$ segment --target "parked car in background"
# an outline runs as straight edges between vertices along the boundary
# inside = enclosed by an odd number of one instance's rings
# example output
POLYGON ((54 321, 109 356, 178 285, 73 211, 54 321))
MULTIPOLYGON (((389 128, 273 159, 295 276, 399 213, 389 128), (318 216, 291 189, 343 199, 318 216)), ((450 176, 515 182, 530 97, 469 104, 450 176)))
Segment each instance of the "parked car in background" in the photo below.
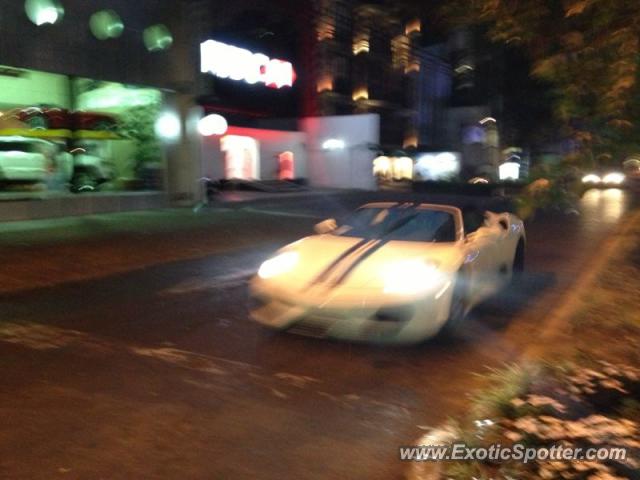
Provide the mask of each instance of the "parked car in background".
POLYGON ((0 181, 21 182, 36 183, 45 181, 47 175, 50 167, 50 160, 45 154, 44 149, 52 146, 52 144, 44 140, 15 136, 7 136, 5 137, 0 137, 0 181))

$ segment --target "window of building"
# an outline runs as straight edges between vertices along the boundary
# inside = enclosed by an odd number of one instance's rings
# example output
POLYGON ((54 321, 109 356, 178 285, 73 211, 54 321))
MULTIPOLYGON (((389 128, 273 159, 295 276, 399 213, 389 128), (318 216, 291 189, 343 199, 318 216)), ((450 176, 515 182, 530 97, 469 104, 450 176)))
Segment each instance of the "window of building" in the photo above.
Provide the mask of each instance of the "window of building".
POLYGON ((409 56, 410 50, 408 37, 405 35, 398 35, 392 39, 391 43, 392 59, 392 67, 397 70, 403 70, 407 68, 409 64, 409 56))
POLYGON ((368 53, 370 48, 370 35, 368 30, 363 29, 356 33, 354 37, 353 46, 353 54, 356 55, 363 53, 368 53))
POLYGON ((0 153, 0 178, 11 181, 2 183, 11 189, 20 188, 81 192, 163 188, 163 156, 162 139, 157 136, 157 125, 164 108, 164 94, 156 89, 9 67, 0 67, 0 114, 0 141, 15 154, 0 153), (13 164, 11 157, 29 156, 29 168, 13 164))
POLYGON ((352 99, 355 101, 366 100, 370 99, 369 98, 369 95, 368 88, 366 85, 356 87, 353 91, 352 99))

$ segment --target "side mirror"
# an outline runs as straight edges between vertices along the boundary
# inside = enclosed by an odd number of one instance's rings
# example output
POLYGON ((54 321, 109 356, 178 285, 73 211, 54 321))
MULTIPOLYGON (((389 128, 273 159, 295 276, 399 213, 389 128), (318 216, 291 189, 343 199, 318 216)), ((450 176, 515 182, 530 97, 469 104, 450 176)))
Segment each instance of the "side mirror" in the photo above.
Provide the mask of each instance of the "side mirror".
POLYGON ((329 218, 315 225, 314 228, 315 233, 320 234, 325 234, 330 233, 337 229, 337 224, 335 219, 329 218))

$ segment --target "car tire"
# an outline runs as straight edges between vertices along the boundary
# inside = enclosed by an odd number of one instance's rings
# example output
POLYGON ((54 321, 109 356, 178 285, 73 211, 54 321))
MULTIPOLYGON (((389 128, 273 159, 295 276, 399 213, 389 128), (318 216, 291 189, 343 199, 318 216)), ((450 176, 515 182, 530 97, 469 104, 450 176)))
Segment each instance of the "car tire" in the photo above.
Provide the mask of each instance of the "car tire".
POLYGON ((525 269, 525 245, 522 239, 518 243, 516 249, 512 266, 512 281, 516 282, 521 279, 525 269))
POLYGON ((455 281, 454 288, 451 299, 449 317, 442 328, 441 332, 444 337, 453 338, 458 336, 467 316, 468 310, 466 286, 465 275, 459 272, 455 281))
POLYGON ((82 193, 95 191, 98 184, 97 180, 94 175, 89 172, 85 171, 81 171, 74 174, 71 183, 71 188, 74 193, 82 193))

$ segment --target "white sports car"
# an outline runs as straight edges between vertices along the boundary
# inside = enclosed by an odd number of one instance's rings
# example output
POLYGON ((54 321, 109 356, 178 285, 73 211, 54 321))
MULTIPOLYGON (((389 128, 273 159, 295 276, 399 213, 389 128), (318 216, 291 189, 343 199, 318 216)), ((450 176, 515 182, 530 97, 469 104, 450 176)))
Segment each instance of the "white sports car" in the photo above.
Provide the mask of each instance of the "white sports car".
POLYGON ((457 331, 471 308, 506 285, 514 273, 523 270, 525 238, 523 222, 513 214, 485 212, 442 205, 399 203, 371 203, 360 208, 340 227, 332 218, 316 225, 317 235, 306 237, 285 247, 263 263, 250 284, 251 318, 266 326, 309 336, 391 343, 414 343, 433 336, 442 330, 451 333, 457 331))

